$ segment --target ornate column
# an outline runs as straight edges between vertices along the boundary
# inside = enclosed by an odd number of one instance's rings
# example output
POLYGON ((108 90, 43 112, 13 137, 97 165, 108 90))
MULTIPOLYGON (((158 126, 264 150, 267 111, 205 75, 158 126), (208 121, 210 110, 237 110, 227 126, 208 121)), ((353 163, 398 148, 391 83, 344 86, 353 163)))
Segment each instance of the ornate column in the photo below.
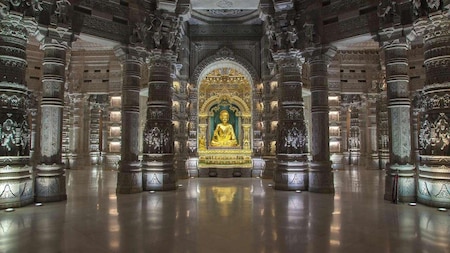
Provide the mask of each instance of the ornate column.
POLYGON ((302 67, 304 59, 299 48, 309 46, 312 41, 309 25, 304 22, 304 18, 296 13, 295 9, 303 6, 294 6, 297 2, 274 1, 272 6, 266 9, 262 9, 268 14, 275 13, 266 17, 266 34, 272 56, 278 67, 278 119, 276 149, 277 164, 274 174, 275 189, 284 190, 308 190, 308 160, 307 129, 304 116, 304 105, 302 95, 302 67), (304 36, 299 36, 298 31, 304 32, 304 36))
POLYGON ((83 109, 85 105, 83 102, 83 95, 79 93, 73 93, 70 95, 71 111, 71 120, 70 122, 71 126, 69 138, 69 168, 79 168, 80 164, 79 163, 80 150, 82 138, 82 127, 81 129, 83 114, 83 109))
POLYGON ((301 71, 303 62, 303 58, 299 55, 298 51, 292 51, 290 52, 281 52, 273 53, 274 59, 278 65, 279 69, 278 79, 279 91, 278 113, 279 117, 278 126, 277 149, 277 165, 274 174, 275 189, 286 190, 308 190, 308 184, 307 132, 304 118, 302 92, 301 71))
MULTIPOLYGON (((426 80, 424 89, 425 103, 425 108, 421 122, 419 139, 420 149, 420 159, 418 185, 417 193, 419 202, 433 206, 450 208, 450 198, 449 194, 450 184, 450 126, 449 122, 450 114, 450 41, 450 34, 449 30, 450 24, 450 13, 447 6, 447 10, 434 12, 418 20, 414 25, 417 33, 423 34, 424 44, 424 62, 426 70, 426 80)), ((438 7, 443 9, 443 5, 438 7)))
POLYGON ((177 180, 174 165, 174 127, 172 121, 172 87, 177 53, 182 41, 182 33, 180 33, 180 25, 183 20, 181 14, 185 13, 189 10, 189 6, 181 3, 177 5, 166 1, 160 1, 154 6, 155 10, 151 10, 151 14, 146 17, 141 26, 145 28, 138 31, 142 40, 149 52, 149 81, 148 86, 149 92, 147 106, 147 119, 143 134, 143 152, 142 169, 143 189, 147 191, 152 190, 174 190, 177 186, 176 184, 177 180))
POLYGON ((409 201, 415 201, 415 173, 414 166, 411 159, 411 121, 410 110, 411 104, 409 94, 408 58, 407 60, 408 46, 404 39, 400 39, 384 43, 383 48, 385 55, 387 94, 388 103, 389 141, 390 154, 386 172, 385 200, 397 200, 404 202, 409 201))
POLYGON ((45 29, 40 30, 46 34, 41 46, 44 51, 42 74, 41 120, 40 148, 41 152, 40 161, 35 170, 35 200, 41 202, 61 201, 66 199, 65 165, 62 162, 62 144, 64 96, 66 76, 66 51, 70 46, 72 39, 70 10, 70 4, 66 1, 59 1, 55 5, 56 8, 50 17, 50 25, 45 29), (64 12, 60 12, 63 6, 67 7, 64 12))
POLYGON ((0 71, 1 75, 0 80, 0 209, 6 208, 23 206, 33 202, 33 184, 30 163, 30 150, 31 146, 30 137, 31 133, 27 113, 29 98, 29 92, 25 83, 25 76, 27 63, 26 50, 28 33, 36 31, 37 25, 33 18, 23 16, 25 12, 29 7, 24 3, 19 3, 14 6, 3 1, 0 4, 1 13, 0 11, 0 71))
POLYGON ((66 200, 65 176, 64 171, 65 166, 61 162, 62 148, 62 128, 64 97, 65 71, 67 45, 52 39, 47 39, 43 46, 44 53, 43 66, 42 86, 41 115, 41 136, 40 140, 41 156, 40 163, 36 168, 36 177, 35 181, 36 195, 36 201, 45 202, 66 200))
POLYGON ((173 135, 172 112, 172 85, 171 68, 175 55, 170 51, 153 50, 150 54, 150 64, 149 93, 147 105, 147 120, 144 132, 143 159, 142 163, 143 183, 144 190, 171 190, 176 189, 176 177, 173 162, 173 148, 174 142, 173 135))
POLYGON ((190 105, 188 89, 189 83, 188 84, 190 67, 189 65, 190 57, 189 47, 190 43, 188 35, 186 37, 187 26, 181 26, 180 32, 181 44, 178 56, 178 62, 177 66, 176 77, 179 82, 178 88, 174 86, 175 94, 174 98, 179 102, 179 110, 173 115, 173 119, 178 121, 178 130, 175 137, 177 141, 175 148, 176 154, 175 162, 176 166, 175 166, 177 178, 188 178, 190 173, 186 165, 190 164, 189 155, 191 151, 188 149, 191 147, 189 133, 189 116, 188 114, 189 110, 188 106, 190 105))
POLYGON ((416 197, 415 192, 415 171, 411 155, 411 114, 410 110, 411 104, 409 94, 408 57, 407 59, 408 46, 404 38, 400 38, 395 40, 383 43, 383 48, 385 55, 386 75, 388 106, 389 132, 390 141, 389 144, 390 152, 389 163, 387 167, 386 174, 385 199, 394 201, 398 200, 404 202, 415 201, 416 197))
POLYGON ((388 121, 387 99, 387 95, 385 78, 385 74, 382 74, 382 77, 380 81, 379 88, 379 92, 377 98, 377 129, 378 151, 379 158, 378 165, 378 169, 385 169, 389 161, 389 128, 388 124, 389 120, 388 121))
POLYGON ((311 102, 312 124, 311 152, 312 160, 310 163, 309 176, 309 191, 325 193, 334 193, 334 188, 333 175, 331 166, 329 140, 329 118, 328 95, 328 81, 327 68, 330 61, 336 52, 336 48, 321 48, 312 52, 311 60, 309 61, 311 70, 310 78, 311 82, 311 102))
MULTIPOLYGON (((273 60, 271 55, 270 40, 267 35, 262 38, 261 45, 265 46, 261 50, 261 71, 262 83, 261 100, 262 108, 261 112, 262 116, 261 121, 261 139, 263 144, 260 151, 264 162, 264 169, 261 176, 262 178, 271 179, 273 178, 276 161, 275 155, 271 153, 271 146, 272 142, 275 142, 275 137, 271 126, 272 122, 277 120, 277 115, 271 109, 271 102, 276 99, 275 97, 277 93, 276 87, 272 87, 272 81, 275 85, 275 63, 273 60)), ((272 29, 272 25, 269 19, 266 19, 264 25, 265 33, 269 35, 273 33, 272 29)))
POLYGON ((119 169, 117 181, 117 187, 116 192, 121 194, 142 192, 142 172, 138 158, 139 154, 139 147, 138 143, 139 137, 139 105, 141 70, 142 62, 139 57, 139 53, 137 49, 130 46, 125 48, 121 48, 116 51, 123 63, 123 74, 122 95, 121 128, 121 159, 119 165, 119 169))

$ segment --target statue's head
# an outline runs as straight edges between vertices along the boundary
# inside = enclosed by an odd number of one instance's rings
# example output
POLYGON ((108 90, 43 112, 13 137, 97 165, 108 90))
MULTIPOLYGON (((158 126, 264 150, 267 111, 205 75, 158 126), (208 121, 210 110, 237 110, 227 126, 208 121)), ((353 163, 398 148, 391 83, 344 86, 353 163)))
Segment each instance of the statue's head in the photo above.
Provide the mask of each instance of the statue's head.
POLYGON ((229 114, 227 110, 222 110, 220 113, 220 119, 223 123, 227 123, 229 119, 229 114))

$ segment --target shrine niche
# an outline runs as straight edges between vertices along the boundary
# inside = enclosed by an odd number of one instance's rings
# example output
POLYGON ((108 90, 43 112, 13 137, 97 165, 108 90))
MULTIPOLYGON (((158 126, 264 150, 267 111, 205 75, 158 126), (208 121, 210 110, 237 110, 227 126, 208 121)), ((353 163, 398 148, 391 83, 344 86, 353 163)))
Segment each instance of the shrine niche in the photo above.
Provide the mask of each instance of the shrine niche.
POLYGON ((224 67, 211 70, 200 82, 199 95, 198 142, 199 168, 213 168, 217 169, 226 168, 252 168, 251 150, 252 142, 251 136, 252 131, 251 122, 251 85, 248 79, 239 71, 231 67, 224 67))

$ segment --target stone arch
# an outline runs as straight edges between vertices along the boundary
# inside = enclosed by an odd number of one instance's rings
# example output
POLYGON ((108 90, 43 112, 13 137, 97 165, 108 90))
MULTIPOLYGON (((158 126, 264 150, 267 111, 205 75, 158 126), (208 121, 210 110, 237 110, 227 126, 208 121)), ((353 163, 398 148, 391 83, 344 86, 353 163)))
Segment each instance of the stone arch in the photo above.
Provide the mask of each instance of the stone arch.
MULTIPOLYGON (((249 117, 251 116, 251 110, 245 102, 240 98, 236 97, 230 98, 228 96, 227 100, 230 100, 228 101, 233 102, 241 108, 244 117, 249 117)), ((199 110, 199 114, 205 114, 208 110, 208 108, 212 107, 215 102, 221 99, 219 95, 217 95, 209 98, 204 102, 202 106, 199 110)))
POLYGON ((258 83, 259 79, 258 75, 254 67, 247 60, 242 57, 235 55, 231 49, 224 47, 218 51, 215 55, 210 56, 197 65, 192 76, 191 83, 192 83, 198 86, 202 79, 210 72, 215 69, 222 68, 233 68, 239 71, 244 74, 244 75, 250 83, 252 88, 258 83))

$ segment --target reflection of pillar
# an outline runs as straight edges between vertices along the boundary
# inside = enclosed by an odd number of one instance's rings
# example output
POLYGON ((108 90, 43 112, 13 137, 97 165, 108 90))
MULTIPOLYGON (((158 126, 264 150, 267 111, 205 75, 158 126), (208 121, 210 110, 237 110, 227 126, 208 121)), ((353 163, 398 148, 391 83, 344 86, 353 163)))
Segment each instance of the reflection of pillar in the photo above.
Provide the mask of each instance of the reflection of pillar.
MULTIPOLYGON (((30 158, 30 128, 27 121, 26 107, 28 98, 28 90, 25 84, 25 76, 27 63, 26 56, 26 48, 28 35, 26 25, 23 19, 23 15, 15 12, 0 14, 0 71, 1 75, 0 80, 0 125, 1 129, 0 150, 0 209, 11 207, 23 206, 33 202, 33 193, 31 173, 31 169, 28 165, 30 158)), ((0 3, 0 8, 4 11, 10 9, 5 7, 3 3, 0 3)))
POLYGON ((142 191, 142 173, 138 159, 139 151, 139 147, 138 143, 139 137, 139 104, 140 90, 141 68, 142 63, 138 58, 138 52, 132 47, 116 50, 116 53, 122 58, 123 64, 123 72, 124 74, 122 88, 122 99, 121 104, 122 108, 121 117, 121 160, 119 166, 116 193, 134 193, 142 191))
POLYGON ((415 191, 414 166, 411 160, 411 129, 409 89, 408 62, 407 60, 408 46, 405 42, 392 42, 384 46, 386 70, 386 76, 388 103, 389 132, 390 140, 389 144, 390 148, 390 153, 388 169, 386 172, 385 199, 392 200, 396 196, 399 201, 415 201, 415 191), (399 178, 396 184, 394 178, 399 178))
POLYGON ((173 149, 174 143, 172 117, 172 84, 171 69, 175 56, 171 50, 167 51, 153 50, 150 55, 149 92, 147 107, 147 120, 144 132, 143 159, 142 163, 143 183, 144 190, 172 190, 176 188, 176 177, 173 162, 173 149))
POLYGON ((279 92, 278 113, 279 117, 278 126, 277 153, 277 167, 274 174, 275 189, 286 190, 306 190, 308 186, 308 181, 307 144, 307 132, 304 120, 302 92, 301 71, 303 61, 301 57, 295 53, 298 51, 283 51, 272 54, 279 67, 279 74, 278 78, 279 92))
POLYGON ((41 103, 41 160, 36 171, 36 201, 60 201, 66 199, 66 187, 64 170, 65 165, 61 163, 62 147, 62 128, 64 97, 65 71, 66 57, 66 46, 55 42, 48 42, 43 45, 44 51, 43 65, 42 88, 43 91, 41 103))
POLYGON ((331 167, 329 141, 329 117, 328 96, 327 65, 337 50, 331 48, 326 51, 318 50, 318 52, 314 52, 310 63, 311 69, 311 73, 310 77, 311 81, 311 98, 312 128, 311 149, 312 161, 310 162, 309 179, 309 191, 316 192, 330 193, 334 192, 333 176, 331 167))
POLYGON ((448 10, 443 13, 438 12, 430 15, 428 19, 416 22, 416 29, 422 28, 424 31, 423 39, 424 38, 425 57, 424 62, 426 70, 426 80, 424 90, 424 94, 426 98, 426 105, 423 118, 421 122, 419 141, 421 147, 420 154, 421 163, 419 167, 418 192, 417 192, 419 202, 428 204, 433 206, 450 207, 450 197, 449 193, 450 185, 450 123, 450 74, 449 70, 450 66, 450 36, 448 28, 450 25, 449 12, 448 10), (418 26, 424 24, 423 28, 418 26))

